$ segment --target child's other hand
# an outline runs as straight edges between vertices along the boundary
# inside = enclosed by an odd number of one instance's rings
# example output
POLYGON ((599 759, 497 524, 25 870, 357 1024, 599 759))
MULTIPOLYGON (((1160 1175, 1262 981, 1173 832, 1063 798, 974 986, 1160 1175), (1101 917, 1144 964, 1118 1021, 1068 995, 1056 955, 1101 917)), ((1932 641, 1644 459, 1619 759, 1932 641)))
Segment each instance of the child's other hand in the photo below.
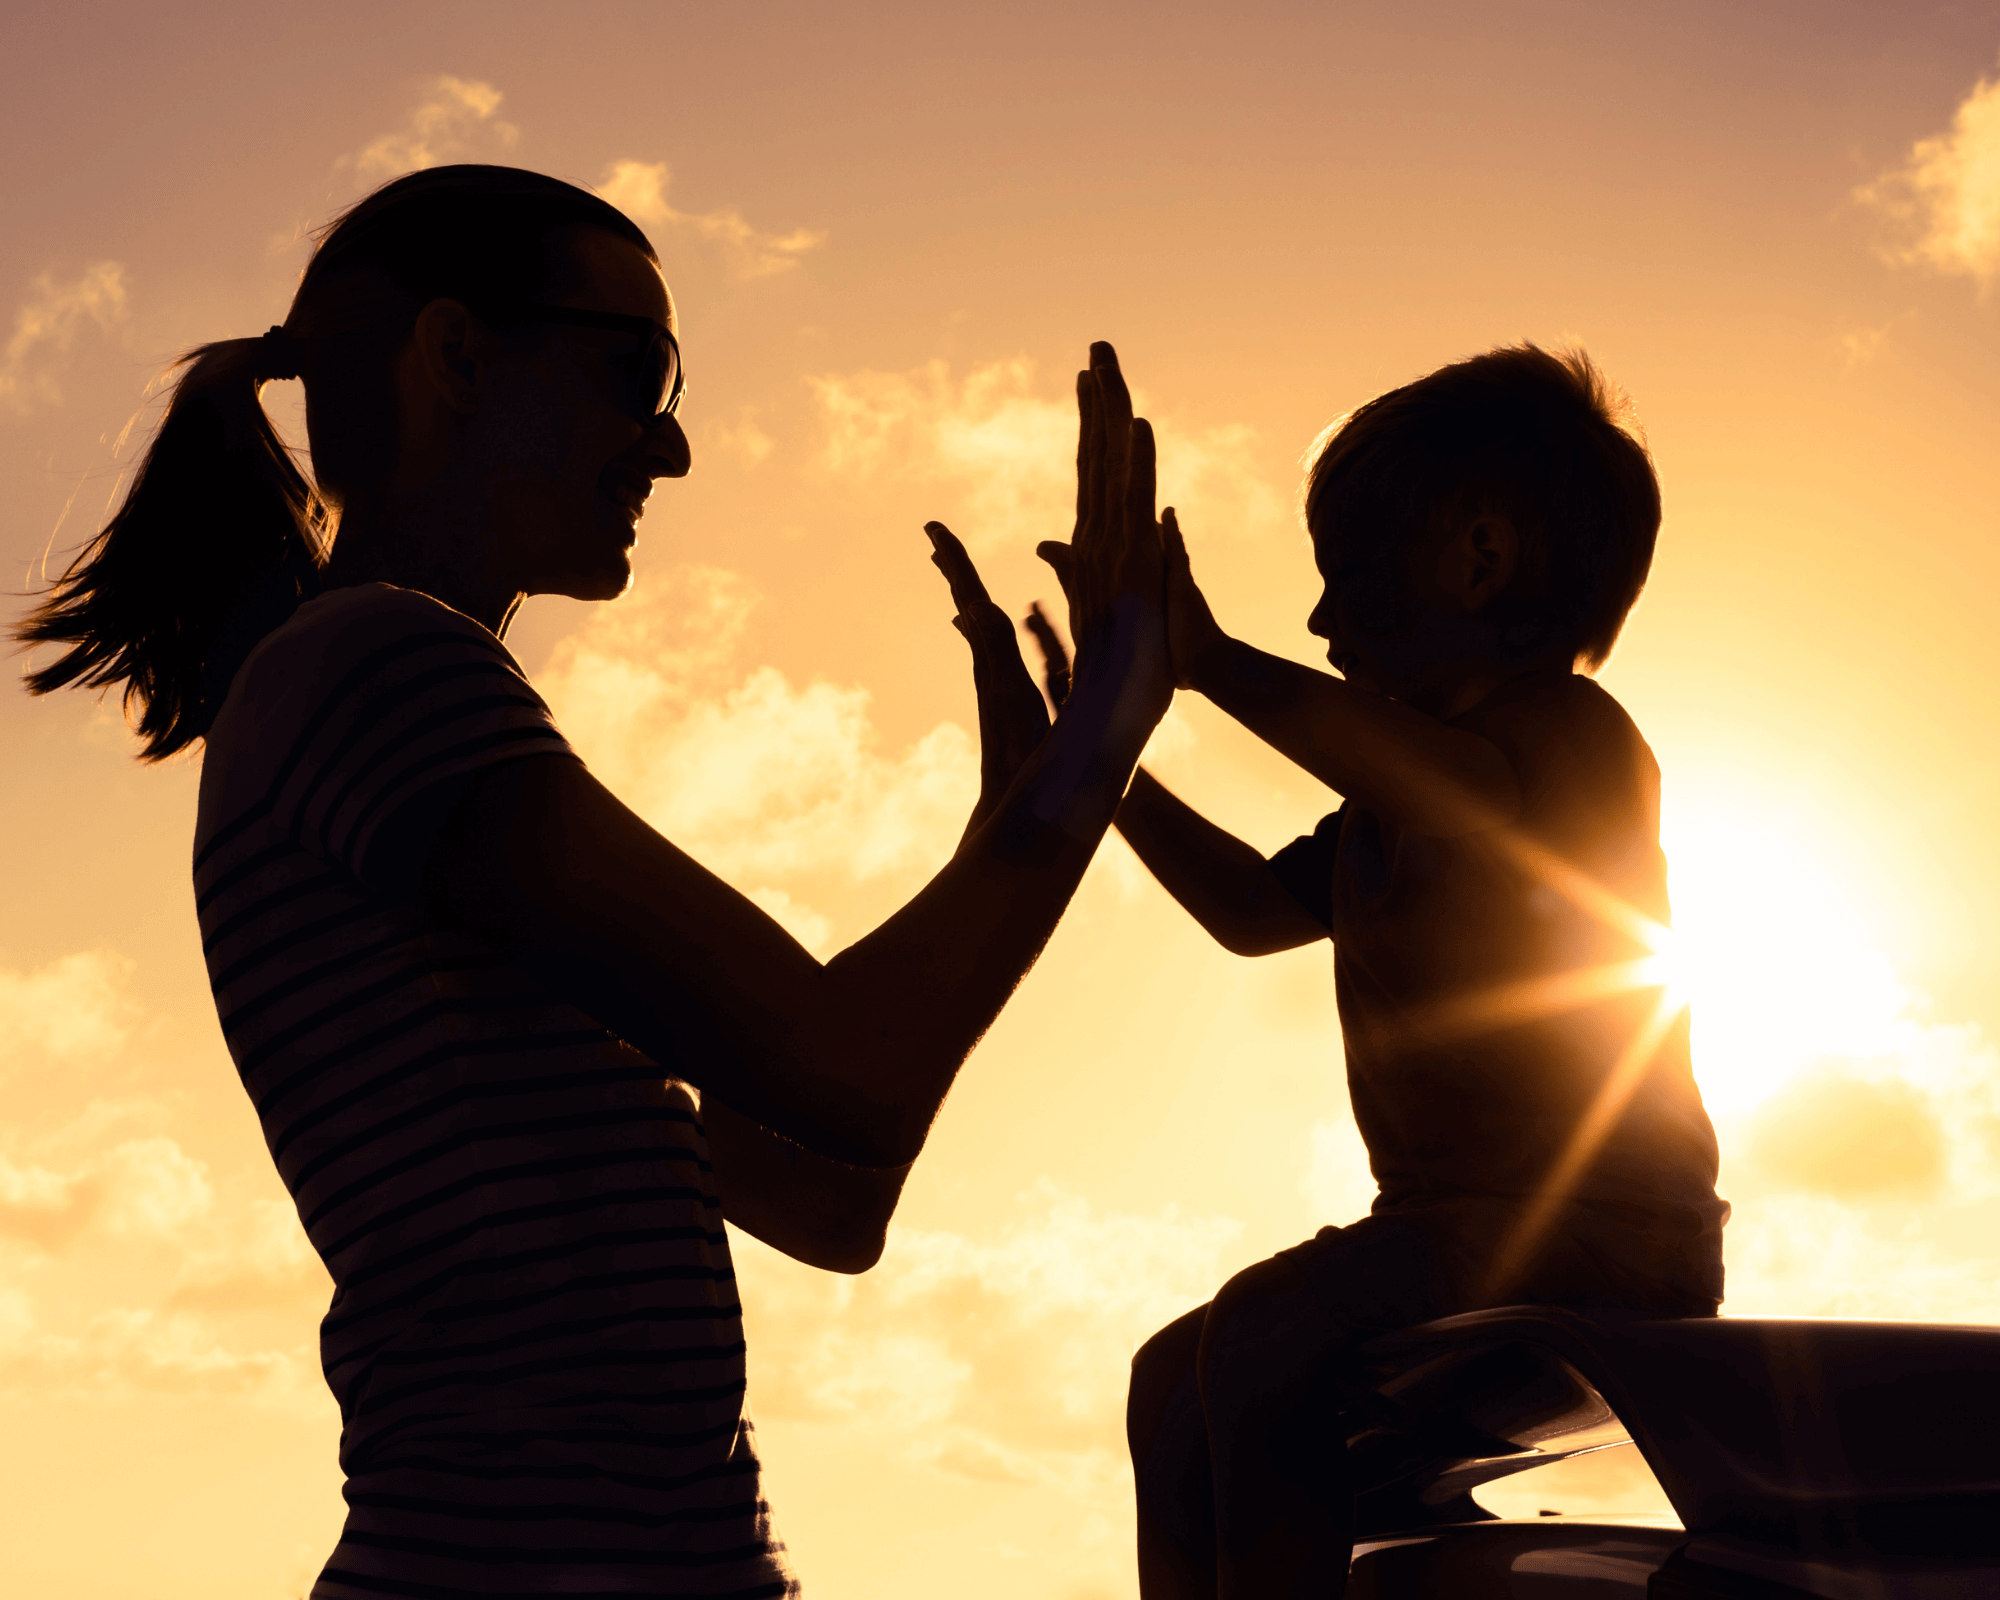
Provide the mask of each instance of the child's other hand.
MULTIPOLYGON (((1051 706, 1059 710, 1068 697, 1072 675, 1070 654, 1040 602, 1034 602, 1024 624, 1036 640, 1043 658, 1045 691, 1051 706)), ((1057 547, 1067 553, 1067 545, 1057 547)))
POLYGON ((1168 507, 1162 517, 1165 562, 1168 638, 1176 685, 1183 688, 1194 687, 1203 658, 1227 638, 1192 575, 1190 561, 1174 508, 1168 507))

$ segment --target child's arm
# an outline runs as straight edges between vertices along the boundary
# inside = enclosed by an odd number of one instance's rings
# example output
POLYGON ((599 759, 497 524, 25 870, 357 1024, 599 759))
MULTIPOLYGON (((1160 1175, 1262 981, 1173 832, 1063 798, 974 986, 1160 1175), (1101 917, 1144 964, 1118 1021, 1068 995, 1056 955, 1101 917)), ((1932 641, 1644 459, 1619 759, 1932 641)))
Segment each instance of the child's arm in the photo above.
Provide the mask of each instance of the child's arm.
POLYGON ((1223 633, 1193 579, 1185 545, 1171 509, 1165 514, 1171 643, 1177 677, 1337 792, 1411 832, 1440 837, 1457 836, 1506 825, 1518 814, 1520 798, 1516 776, 1502 751, 1489 741, 1406 705, 1287 659, 1268 654, 1223 633))
MULTIPOLYGON (((1328 929, 1306 912, 1280 882, 1267 860, 1246 843, 1206 820, 1139 766, 1113 823, 1162 886, 1225 948, 1237 955, 1258 956, 1295 948, 1329 937, 1328 929)), ((1024 621, 1043 653, 1048 700, 1059 709, 1071 684, 1068 650, 1038 602, 1024 621)), ((1069 589, 1068 547, 1047 542, 1039 548, 1069 589)))
POLYGON ((1238 956, 1262 956, 1328 938, 1327 929, 1312 918, 1282 885, 1264 857, 1246 843, 1208 821, 1140 767, 1116 815, 1115 826, 1162 885, 1222 946, 1238 956))

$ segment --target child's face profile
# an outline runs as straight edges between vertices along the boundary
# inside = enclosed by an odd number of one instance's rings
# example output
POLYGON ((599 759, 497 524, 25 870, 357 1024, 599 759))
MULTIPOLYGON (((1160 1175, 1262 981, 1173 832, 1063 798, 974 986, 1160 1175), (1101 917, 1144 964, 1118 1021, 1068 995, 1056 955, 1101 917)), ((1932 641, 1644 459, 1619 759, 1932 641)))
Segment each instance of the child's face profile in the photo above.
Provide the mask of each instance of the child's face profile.
POLYGON ((1373 692, 1400 698, 1412 664, 1405 659, 1411 599, 1407 555, 1392 539, 1344 537, 1331 527, 1314 530, 1315 560, 1325 587, 1307 622, 1308 632, 1326 640, 1328 663, 1348 681, 1373 692))
POLYGON ((1324 592, 1307 620, 1308 631, 1328 642, 1328 662, 1355 686, 1442 714, 1462 686, 1461 680, 1491 665, 1494 648, 1493 626, 1480 615, 1513 578, 1513 539, 1502 519, 1481 515, 1409 536, 1347 530, 1331 524, 1314 529, 1315 562, 1324 581, 1324 592))

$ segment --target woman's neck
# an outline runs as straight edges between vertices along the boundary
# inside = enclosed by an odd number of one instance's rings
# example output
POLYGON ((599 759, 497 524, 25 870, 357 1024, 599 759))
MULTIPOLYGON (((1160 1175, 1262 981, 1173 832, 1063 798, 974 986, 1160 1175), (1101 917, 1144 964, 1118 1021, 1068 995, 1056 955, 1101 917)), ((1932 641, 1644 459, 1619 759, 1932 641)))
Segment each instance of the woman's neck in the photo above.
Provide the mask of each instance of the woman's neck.
POLYGON ((382 510, 360 507, 343 510, 324 574, 325 588, 340 588, 378 581, 423 593, 468 616, 502 638, 525 594, 504 580, 487 558, 488 542, 447 512, 441 516, 412 516, 413 507, 382 510))

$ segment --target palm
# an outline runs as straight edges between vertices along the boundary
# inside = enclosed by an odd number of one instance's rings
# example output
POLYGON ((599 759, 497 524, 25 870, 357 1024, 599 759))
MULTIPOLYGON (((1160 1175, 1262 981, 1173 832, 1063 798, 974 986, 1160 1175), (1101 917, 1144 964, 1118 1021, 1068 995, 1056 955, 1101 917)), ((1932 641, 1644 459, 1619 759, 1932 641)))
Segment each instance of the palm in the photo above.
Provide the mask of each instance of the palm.
POLYGON ((976 831, 1049 730, 1049 716, 1042 697, 1022 659, 1013 621, 991 598, 964 545, 941 523, 931 522, 924 529, 933 542, 933 561, 945 576, 958 609, 953 623, 972 651, 981 745, 981 796, 966 831, 976 831))

